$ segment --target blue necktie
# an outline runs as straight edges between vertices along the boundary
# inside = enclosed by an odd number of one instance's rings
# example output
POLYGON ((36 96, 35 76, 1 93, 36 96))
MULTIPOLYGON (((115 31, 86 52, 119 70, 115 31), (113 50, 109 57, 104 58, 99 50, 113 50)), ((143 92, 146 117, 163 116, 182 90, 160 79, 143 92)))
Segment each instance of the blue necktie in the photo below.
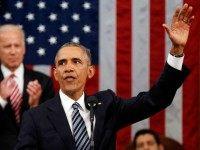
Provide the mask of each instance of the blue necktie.
POLYGON ((78 108, 80 108, 82 107, 78 104, 80 103, 75 102, 72 106, 73 110, 74 109, 72 113, 72 125, 73 133, 76 145, 76 149, 79 150, 89 150, 90 148, 90 141, 87 131, 85 124, 85 123, 79 112, 78 108))

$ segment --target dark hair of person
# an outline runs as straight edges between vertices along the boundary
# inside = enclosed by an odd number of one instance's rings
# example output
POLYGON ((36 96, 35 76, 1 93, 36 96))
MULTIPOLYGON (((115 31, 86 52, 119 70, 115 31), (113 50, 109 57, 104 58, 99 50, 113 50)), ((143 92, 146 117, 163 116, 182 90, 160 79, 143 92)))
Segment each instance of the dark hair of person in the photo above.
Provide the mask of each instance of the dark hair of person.
POLYGON ((155 140, 158 145, 161 144, 160 138, 158 133, 150 129, 141 129, 143 130, 138 130, 140 131, 136 132, 133 142, 133 146, 135 150, 136 146, 136 142, 139 136, 142 135, 149 134, 153 136, 155 140))
MULTIPOLYGON (((66 43, 60 47, 60 49, 58 51, 63 48, 66 47, 72 47, 70 46, 78 47, 83 50, 86 54, 89 60, 89 63, 91 66, 92 62, 92 58, 90 50, 83 45, 78 43, 73 42, 69 42, 67 43, 66 43)), ((56 61, 57 53, 56 55, 55 59, 56 61)))

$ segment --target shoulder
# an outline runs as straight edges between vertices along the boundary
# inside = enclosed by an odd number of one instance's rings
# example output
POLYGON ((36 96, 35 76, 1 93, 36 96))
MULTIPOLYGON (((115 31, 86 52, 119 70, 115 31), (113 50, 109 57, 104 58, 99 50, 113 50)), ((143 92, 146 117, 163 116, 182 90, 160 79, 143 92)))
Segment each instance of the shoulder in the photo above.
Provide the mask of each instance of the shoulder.
POLYGON ((46 75, 45 74, 38 71, 30 70, 32 69, 25 68, 25 76, 28 76, 29 78, 33 78, 41 80, 46 80, 50 79, 50 77, 46 75))
POLYGON ((100 91, 94 94, 94 96, 99 97, 114 97, 117 95, 114 93, 115 92, 110 89, 108 89, 106 90, 100 91))

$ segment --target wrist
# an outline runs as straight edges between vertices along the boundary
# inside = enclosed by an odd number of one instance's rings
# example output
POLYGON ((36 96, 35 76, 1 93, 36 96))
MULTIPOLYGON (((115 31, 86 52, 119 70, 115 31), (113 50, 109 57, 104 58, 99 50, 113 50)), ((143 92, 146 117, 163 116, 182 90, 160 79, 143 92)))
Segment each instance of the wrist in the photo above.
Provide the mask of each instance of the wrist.
POLYGON ((184 47, 182 46, 173 46, 170 51, 170 54, 175 57, 181 57, 185 54, 183 54, 184 47))
POLYGON ((179 54, 172 53, 170 52, 171 55, 178 58, 181 57, 185 56, 184 55, 183 53, 179 54))

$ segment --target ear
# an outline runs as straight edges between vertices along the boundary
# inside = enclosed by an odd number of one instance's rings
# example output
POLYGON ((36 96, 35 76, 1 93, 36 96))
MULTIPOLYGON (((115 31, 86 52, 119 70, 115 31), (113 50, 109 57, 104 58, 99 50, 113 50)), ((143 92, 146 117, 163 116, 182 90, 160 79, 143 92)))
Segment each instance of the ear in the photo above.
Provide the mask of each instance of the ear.
POLYGON ((159 146, 159 150, 164 150, 164 147, 161 143, 159 146))
POLYGON ((57 72, 56 68, 54 66, 53 71, 54 77, 56 81, 58 81, 57 72))
POLYGON ((88 78, 90 79, 94 76, 95 72, 95 67, 96 66, 92 65, 90 67, 89 65, 88 72, 88 78))

